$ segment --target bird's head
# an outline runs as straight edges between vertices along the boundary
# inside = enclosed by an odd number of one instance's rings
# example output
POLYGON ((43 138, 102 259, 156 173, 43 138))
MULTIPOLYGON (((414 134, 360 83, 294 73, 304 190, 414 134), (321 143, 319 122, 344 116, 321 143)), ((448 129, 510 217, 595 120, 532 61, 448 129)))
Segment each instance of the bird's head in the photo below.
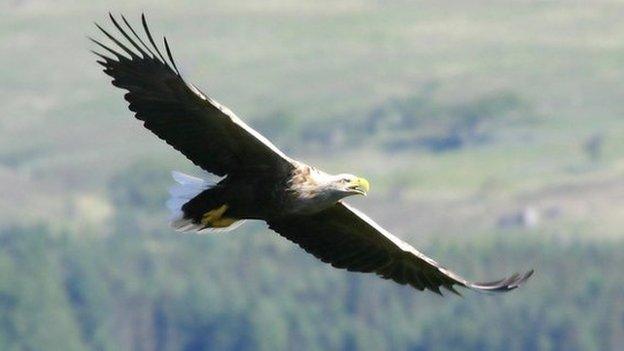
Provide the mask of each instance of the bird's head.
POLYGON ((329 180, 328 185, 331 189, 344 197, 352 195, 366 195, 370 189, 369 183, 366 179, 358 177, 354 175, 345 173, 331 176, 329 180))
POLYGON ((353 195, 367 195, 370 188, 369 182, 365 179, 346 173, 334 175, 329 174, 311 167, 302 168, 301 177, 294 177, 291 186, 301 197, 311 200, 308 204, 313 204, 317 207, 324 208, 331 205, 344 198, 353 195))

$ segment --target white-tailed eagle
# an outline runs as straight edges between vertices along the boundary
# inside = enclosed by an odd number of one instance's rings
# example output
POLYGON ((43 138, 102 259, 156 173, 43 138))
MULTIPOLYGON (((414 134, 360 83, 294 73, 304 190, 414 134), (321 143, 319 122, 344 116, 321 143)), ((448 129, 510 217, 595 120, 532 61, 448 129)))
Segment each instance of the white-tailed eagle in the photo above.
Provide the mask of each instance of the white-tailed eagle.
POLYGON ((139 35, 122 15, 120 21, 110 14, 110 20, 121 36, 116 37, 96 24, 106 37, 115 44, 115 48, 92 39, 104 52, 95 52, 106 74, 112 77, 112 85, 128 91, 124 96, 137 119, 143 121, 144 126, 205 170, 223 178, 215 184, 176 172, 173 177, 179 184, 172 189, 172 197, 168 204, 174 213, 173 226, 181 231, 229 230, 246 219, 264 220, 270 228, 321 260, 335 267, 357 272, 373 273, 401 284, 408 284, 419 290, 428 289, 439 294, 442 287, 456 293, 455 285, 481 291, 510 291, 527 280, 533 271, 486 283, 471 282, 450 271, 382 228, 366 215, 343 202, 344 197, 365 194, 370 190, 368 181, 350 174, 331 175, 288 157, 264 137, 247 125, 232 112, 184 80, 176 66, 166 39, 163 51, 156 44, 142 15, 143 36, 139 35))

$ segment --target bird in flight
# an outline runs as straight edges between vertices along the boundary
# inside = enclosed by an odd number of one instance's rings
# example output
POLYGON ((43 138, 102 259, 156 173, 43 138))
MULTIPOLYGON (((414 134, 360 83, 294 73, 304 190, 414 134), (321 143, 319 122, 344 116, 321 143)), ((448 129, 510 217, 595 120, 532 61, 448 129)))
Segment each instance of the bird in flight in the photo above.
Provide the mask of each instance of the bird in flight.
POLYGON ((127 91, 124 96, 136 118, 142 121, 144 126, 206 171, 223 178, 215 184, 174 171, 173 178, 179 184, 171 189, 171 198, 167 204, 174 214, 171 224, 176 230, 201 232, 233 229, 247 219, 266 221, 268 227, 321 260, 335 267, 356 272, 375 273, 379 276, 421 290, 427 289, 441 295, 441 287, 458 294, 455 286, 486 292, 501 292, 513 290, 526 281, 533 272, 517 273, 505 279, 483 283, 472 282, 447 269, 384 229, 363 213, 344 202, 344 198, 354 195, 366 195, 369 190, 369 181, 348 173, 333 175, 288 157, 268 140, 246 124, 229 109, 206 95, 182 77, 174 61, 167 39, 163 37, 164 50, 156 44, 143 14, 141 20, 144 33, 140 36, 123 16, 119 19, 109 14, 111 22, 118 32, 117 37, 97 24, 98 28, 115 46, 90 38, 100 48, 99 52, 93 51, 106 74, 112 77, 112 85, 127 91))

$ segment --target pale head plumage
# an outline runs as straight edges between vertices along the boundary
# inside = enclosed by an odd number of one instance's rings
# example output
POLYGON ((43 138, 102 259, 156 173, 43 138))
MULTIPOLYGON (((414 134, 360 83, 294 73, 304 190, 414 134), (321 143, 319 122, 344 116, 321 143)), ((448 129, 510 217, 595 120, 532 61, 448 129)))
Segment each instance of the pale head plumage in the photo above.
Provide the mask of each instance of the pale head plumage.
POLYGON ((340 200, 346 197, 354 195, 366 195, 370 188, 369 182, 365 179, 351 174, 345 173, 333 175, 327 173, 306 165, 301 165, 292 179, 289 185, 294 197, 292 211, 302 213, 311 213, 320 211, 333 205, 340 200))

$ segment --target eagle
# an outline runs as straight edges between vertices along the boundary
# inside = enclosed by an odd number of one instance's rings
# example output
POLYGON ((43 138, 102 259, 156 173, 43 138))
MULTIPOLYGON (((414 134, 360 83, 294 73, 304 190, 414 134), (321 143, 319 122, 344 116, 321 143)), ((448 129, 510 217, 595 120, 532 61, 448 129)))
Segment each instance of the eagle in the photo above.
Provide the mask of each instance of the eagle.
POLYGON ((459 295, 455 286, 483 292, 505 292, 517 288, 533 274, 532 270, 500 280, 482 283, 472 282, 447 269, 386 230, 363 213, 343 201, 346 197, 367 194, 371 187, 366 179, 347 173, 333 175, 287 156, 268 140, 245 123, 230 110, 205 94, 183 78, 175 63, 166 36, 159 48, 148 27, 145 15, 140 16, 144 34, 139 35, 122 14, 119 18, 109 13, 110 22, 118 32, 116 37, 96 23, 97 27, 110 42, 106 44, 93 38, 89 38, 100 50, 92 50, 105 73, 111 77, 113 85, 127 91, 124 96, 136 118, 149 130, 184 155, 196 165, 221 178, 215 183, 178 172, 171 173, 177 185, 170 189, 171 197, 167 204, 173 214, 171 225, 180 232, 202 232, 231 230, 246 220, 264 220, 271 229, 324 262, 338 268, 354 272, 374 273, 381 277, 422 291, 426 289, 442 295, 441 287, 459 295))

